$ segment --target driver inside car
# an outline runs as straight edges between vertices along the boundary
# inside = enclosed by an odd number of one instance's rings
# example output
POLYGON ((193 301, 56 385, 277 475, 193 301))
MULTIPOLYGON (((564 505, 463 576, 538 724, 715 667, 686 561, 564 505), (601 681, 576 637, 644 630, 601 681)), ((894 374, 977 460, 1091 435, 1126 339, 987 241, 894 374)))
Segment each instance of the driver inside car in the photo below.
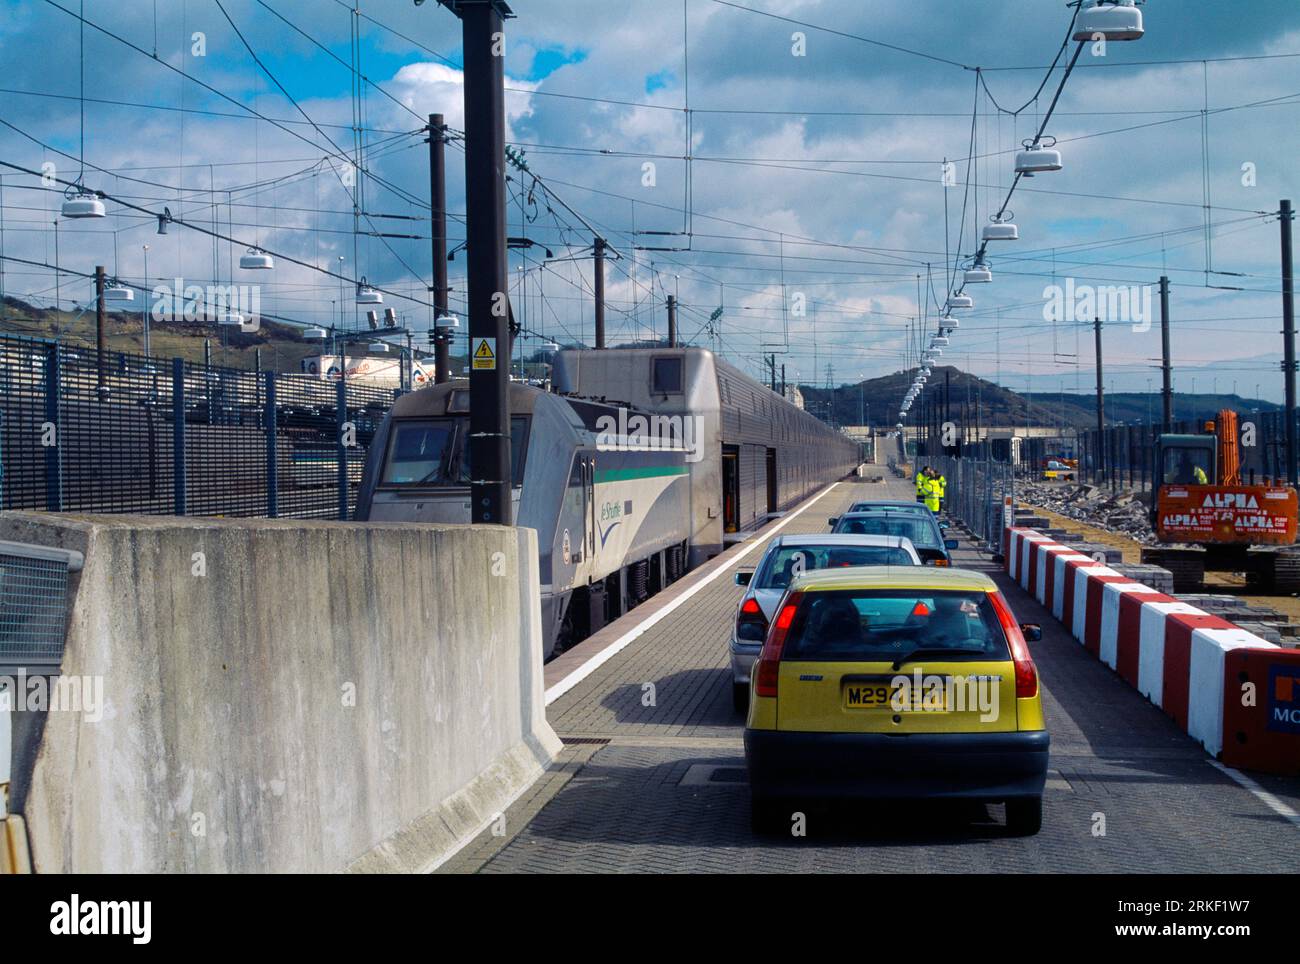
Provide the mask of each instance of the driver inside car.
POLYGON ((818 640, 819 648, 823 650, 852 652, 863 644, 862 616, 851 599, 832 597, 815 602, 810 636, 818 640))
POLYGON ((940 595, 935 598, 931 615, 926 625, 926 641, 945 645, 955 645, 960 646, 971 641, 975 636, 977 613, 974 604, 961 597, 940 595))

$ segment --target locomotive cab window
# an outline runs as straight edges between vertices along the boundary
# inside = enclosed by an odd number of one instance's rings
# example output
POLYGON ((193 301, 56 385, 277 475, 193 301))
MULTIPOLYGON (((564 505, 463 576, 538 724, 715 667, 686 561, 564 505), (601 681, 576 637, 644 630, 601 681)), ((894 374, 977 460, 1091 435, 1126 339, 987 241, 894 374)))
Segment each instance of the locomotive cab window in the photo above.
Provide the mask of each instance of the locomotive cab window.
POLYGON ((679 356, 656 357, 652 361, 652 384, 651 388, 653 394, 679 394, 683 392, 683 371, 684 359, 679 356))
POLYGON ((381 483, 391 485, 445 484, 456 434, 456 422, 449 419, 440 419, 433 421, 398 421, 394 423, 381 483))
MULTIPOLYGON (((425 420, 395 420, 391 432, 380 487, 451 486, 465 486, 470 484, 472 475, 467 447, 469 432, 469 419, 444 417, 425 420)), ((511 416, 511 433, 512 484, 519 487, 522 483, 529 420, 526 416, 511 416)))

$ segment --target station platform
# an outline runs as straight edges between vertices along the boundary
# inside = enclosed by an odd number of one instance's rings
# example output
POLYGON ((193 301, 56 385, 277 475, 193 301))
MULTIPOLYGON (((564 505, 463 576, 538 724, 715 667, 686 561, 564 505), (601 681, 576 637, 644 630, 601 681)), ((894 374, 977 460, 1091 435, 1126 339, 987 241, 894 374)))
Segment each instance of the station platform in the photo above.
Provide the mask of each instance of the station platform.
POLYGON ((1246 786, 1218 766, 1169 719, 1089 654, 986 555, 965 541, 953 554, 958 566, 985 572, 997 581, 1020 621, 1041 623, 1044 637, 1031 645, 1040 675, 1052 751, 1042 831, 1032 838, 1003 836, 1001 807, 826 807, 809 811, 806 838, 755 838, 751 833, 742 741, 743 719, 732 707, 727 639, 742 590, 731 579, 736 568, 754 565, 775 534, 827 532, 827 520, 858 500, 913 498, 910 482, 886 476, 883 482, 844 481, 825 489, 546 666, 547 716, 566 746, 557 762, 500 819, 440 868, 439 872, 1128 872, 1300 872, 1300 780, 1258 776, 1246 786))

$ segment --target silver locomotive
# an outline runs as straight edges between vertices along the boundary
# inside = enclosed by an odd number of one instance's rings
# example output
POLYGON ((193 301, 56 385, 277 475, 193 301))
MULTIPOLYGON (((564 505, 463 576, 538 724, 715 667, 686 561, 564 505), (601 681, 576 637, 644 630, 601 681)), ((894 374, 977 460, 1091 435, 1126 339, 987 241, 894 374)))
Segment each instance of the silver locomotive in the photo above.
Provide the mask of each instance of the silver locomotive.
MULTIPOLYGON (((561 350, 554 360, 552 393, 516 382, 510 389, 514 521, 538 532, 542 611, 547 657, 583 639, 809 494, 852 471, 860 461, 859 445, 702 348, 651 349, 561 350)), ((386 416, 371 445, 358 499, 357 518, 379 521, 466 523, 470 520, 469 470, 465 441, 468 431, 469 389, 465 381, 453 381, 401 396, 386 416)))

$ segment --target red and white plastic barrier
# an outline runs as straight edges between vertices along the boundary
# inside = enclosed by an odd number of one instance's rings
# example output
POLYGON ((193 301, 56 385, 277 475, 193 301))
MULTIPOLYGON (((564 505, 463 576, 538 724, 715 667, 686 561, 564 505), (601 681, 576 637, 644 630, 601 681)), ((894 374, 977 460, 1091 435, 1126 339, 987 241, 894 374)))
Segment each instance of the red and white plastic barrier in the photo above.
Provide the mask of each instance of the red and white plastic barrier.
POLYGON ((1286 774, 1300 773, 1300 650, 1279 647, 1227 621, 1132 580, 1106 564, 1027 527, 1004 529, 1003 550, 1009 575, 1042 604, 1093 654, 1169 715, 1210 753, 1228 764, 1286 774))

